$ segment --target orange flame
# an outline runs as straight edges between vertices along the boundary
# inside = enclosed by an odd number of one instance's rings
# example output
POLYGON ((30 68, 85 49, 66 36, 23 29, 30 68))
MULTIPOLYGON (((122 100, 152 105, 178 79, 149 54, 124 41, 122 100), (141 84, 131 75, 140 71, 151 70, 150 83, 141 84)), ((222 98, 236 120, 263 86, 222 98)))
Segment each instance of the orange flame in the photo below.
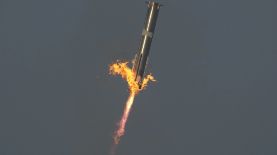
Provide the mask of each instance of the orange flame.
POLYGON ((135 95, 141 90, 145 89, 149 81, 155 81, 154 77, 150 74, 146 76, 143 80, 142 85, 140 90, 138 84, 135 80, 135 75, 133 71, 128 67, 128 62, 121 62, 117 61, 117 62, 111 65, 110 68, 110 74, 116 75, 117 74, 122 76, 122 78, 126 80, 128 84, 130 92, 135 94, 135 95))
POLYGON ((123 137, 125 130, 125 126, 128 119, 129 114, 135 97, 141 90, 145 89, 149 81, 155 81, 154 77, 150 74, 146 76, 143 80, 142 85, 140 90, 138 84, 135 80, 135 75, 132 70, 128 67, 128 62, 121 62, 117 61, 117 62, 111 65, 109 69, 110 70, 110 74, 117 75, 121 75, 121 77, 127 81, 129 87, 130 93, 130 95, 127 101, 126 102, 124 111, 121 119, 118 125, 118 129, 115 131, 114 136, 114 148, 119 142, 122 135, 123 137))

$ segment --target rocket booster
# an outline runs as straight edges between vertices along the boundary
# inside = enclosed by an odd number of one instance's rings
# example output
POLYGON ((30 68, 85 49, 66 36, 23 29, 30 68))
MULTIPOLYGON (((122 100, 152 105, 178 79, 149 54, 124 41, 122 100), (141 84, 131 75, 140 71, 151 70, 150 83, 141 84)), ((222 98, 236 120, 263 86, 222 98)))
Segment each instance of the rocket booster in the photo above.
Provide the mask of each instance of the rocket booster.
POLYGON ((132 70, 135 75, 135 79, 141 89, 142 81, 143 83, 144 74, 148 57, 149 56, 150 48, 153 37, 157 19, 159 11, 161 5, 159 3, 155 2, 149 1, 147 7, 148 5, 148 8, 145 20, 144 27, 142 33, 139 50, 134 59, 132 70))

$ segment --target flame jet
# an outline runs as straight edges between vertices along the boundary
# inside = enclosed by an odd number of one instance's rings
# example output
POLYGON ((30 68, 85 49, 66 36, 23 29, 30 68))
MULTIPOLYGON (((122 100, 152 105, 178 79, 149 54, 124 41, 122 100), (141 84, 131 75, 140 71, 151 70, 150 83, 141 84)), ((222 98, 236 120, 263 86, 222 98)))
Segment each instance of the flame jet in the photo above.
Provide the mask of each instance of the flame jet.
POLYGON ((140 90, 141 89, 144 77, 144 74, 147 62, 148 56, 149 56, 150 48, 153 36, 159 11, 161 5, 158 3, 149 1, 148 4, 148 8, 144 25, 144 28, 142 32, 141 40, 140 44, 139 51, 136 55, 134 59, 133 64, 132 70, 135 76, 135 80, 139 86, 140 90))

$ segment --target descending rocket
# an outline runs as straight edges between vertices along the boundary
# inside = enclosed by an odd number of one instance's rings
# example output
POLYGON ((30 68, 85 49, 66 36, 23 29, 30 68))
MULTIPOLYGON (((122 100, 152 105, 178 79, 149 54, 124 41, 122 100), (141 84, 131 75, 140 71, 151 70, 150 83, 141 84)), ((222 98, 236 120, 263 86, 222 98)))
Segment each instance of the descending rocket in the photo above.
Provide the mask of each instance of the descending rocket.
POLYGON ((159 11, 161 5, 159 3, 155 2, 149 1, 147 7, 148 5, 148 8, 145 20, 144 27, 142 33, 139 50, 135 57, 133 61, 133 65, 132 70, 135 76, 135 81, 138 83, 139 87, 140 88, 141 88, 144 76, 144 74, 148 57, 149 56, 150 48, 152 40, 154 33, 156 23, 159 11))

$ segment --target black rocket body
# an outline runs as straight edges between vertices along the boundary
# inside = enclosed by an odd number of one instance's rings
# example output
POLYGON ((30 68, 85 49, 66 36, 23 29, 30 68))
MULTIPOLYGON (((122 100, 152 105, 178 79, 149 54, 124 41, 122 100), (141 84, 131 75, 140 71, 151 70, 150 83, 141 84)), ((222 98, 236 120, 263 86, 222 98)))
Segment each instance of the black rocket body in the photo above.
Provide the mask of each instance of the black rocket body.
POLYGON ((154 34, 154 32, 158 15, 159 11, 161 5, 158 3, 149 1, 147 7, 148 5, 148 8, 145 20, 144 26, 141 37, 139 50, 135 57, 133 64, 132 70, 135 75, 135 79, 139 86, 141 88, 144 77, 145 67, 146 69, 147 60, 149 55, 151 44, 154 34))

